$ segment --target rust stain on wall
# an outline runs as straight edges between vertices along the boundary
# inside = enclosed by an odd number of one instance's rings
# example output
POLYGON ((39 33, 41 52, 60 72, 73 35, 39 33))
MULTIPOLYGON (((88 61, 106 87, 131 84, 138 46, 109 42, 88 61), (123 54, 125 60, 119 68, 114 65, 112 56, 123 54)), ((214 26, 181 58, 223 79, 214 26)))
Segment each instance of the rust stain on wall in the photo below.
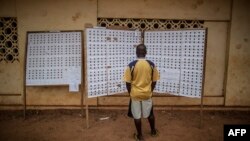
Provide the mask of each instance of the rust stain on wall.
POLYGON ((243 93, 243 90, 240 90, 239 93, 243 93))
POLYGON ((246 38, 244 38, 244 42, 246 42, 247 44, 248 40, 247 38, 246 38))
POLYGON ((75 21, 81 17, 81 13, 79 12, 77 12, 73 17, 72 15, 72 20, 75 21))
POLYGON ((198 0, 197 3, 198 6, 202 5, 204 3, 203 0, 198 0))
POLYGON ((242 47, 241 43, 240 45, 239 43, 237 46, 236 44, 236 49, 241 49, 242 47))
POLYGON ((218 8, 215 9, 215 12, 219 12, 220 10, 219 6, 218 8))
POLYGON ((194 4, 192 4, 191 8, 192 6, 192 9, 196 9, 204 3, 203 0, 196 0, 198 1, 194 4))

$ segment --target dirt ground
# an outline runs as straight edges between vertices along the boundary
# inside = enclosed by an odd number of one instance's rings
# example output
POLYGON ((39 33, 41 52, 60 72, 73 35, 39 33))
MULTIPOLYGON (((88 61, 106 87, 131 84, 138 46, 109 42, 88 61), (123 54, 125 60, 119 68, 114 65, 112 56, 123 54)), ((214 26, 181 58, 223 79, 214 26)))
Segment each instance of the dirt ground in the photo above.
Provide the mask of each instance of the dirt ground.
MULTIPOLYGON (((90 128, 86 130, 86 123, 85 116, 81 117, 81 110, 52 110, 40 111, 35 110, 31 111, 28 111, 26 120, 23 120, 22 111, 0 111, 0 141, 134 141, 133 134, 135 131, 133 120, 127 117, 125 110, 90 110, 90 122, 89 120, 90 128)), ((200 115, 199 111, 173 111, 155 110, 156 122, 156 126, 160 133, 159 137, 151 137, 150 134, 149 124, 145 118, 142 122, 143 135, 146 141, 223 141, 223 124, 250 124, 250 111, 203 111, 203 127, 199 129, 200 121, 200 115)))

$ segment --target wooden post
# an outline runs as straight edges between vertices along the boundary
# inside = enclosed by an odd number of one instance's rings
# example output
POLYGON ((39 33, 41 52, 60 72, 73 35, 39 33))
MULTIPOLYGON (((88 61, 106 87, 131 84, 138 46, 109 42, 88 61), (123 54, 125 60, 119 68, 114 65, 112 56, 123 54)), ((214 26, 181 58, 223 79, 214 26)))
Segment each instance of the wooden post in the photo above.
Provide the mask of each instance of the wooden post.
POLYGON ((206 61, 206 57, 207 43, 207 27, 205 30, 205 39, 204 50, 203 65, 203 73, 202 88, 201 97, 200 112, 200 128, 204 127, 203 126, 203 107, 204 93, 204 89, 205 75, 206 61))
POLYGON ((85 108, 86 114, 86 127, 88 130, 89 126, 89 116, 88 103, 87 98, 87 94, 86 92, 85 102, 85 106, 86 110, 85 108))
POLYGON ((88 76, 87 71, 87 30, 86 32, 87 28, 85 25, 84 44, 84 63, 83 61, 84 65, 84 69, 85 79, 85 84, 84 82, 85 86, 85 96, 84 100, 85 106, 86 122, 86 127, 88 130, 89 126, 89 116, 88 101, 88 83, 87 74, 88 76))
MULTIPOLYGON (((83 71, 84 69, 84 65, 81 65, 81 102, 80 100, 81 106, 80 104, 81 110, 81 116, 83 116, 83 98, 84 84, 83 73, 84 75, 83 71)), ((84 64, 84 59, 85 61, 84 56, 84 43, 83 45, 84 40, 83 35, 83 30, 81 33, 82 41, 81 46, 82 44, 82 51, 81 55, 82 59, 82 64, 84 64)))
POLYGON ((23 115, 25 121, 26 118, 26 69, 27 71, 26 67, 27 61, 27 57, 28 43, 28 33, 30 32, 26 32, 26 44, 24 56, 24 66, 23 71, 24 69, 23 74, 24 72, 23 77, 24 75, 23 80, 23 115))
MULTIPOLYGON (((202 122, 203 121, 203 92, 202 92, 202 94, 201 94, 201 104, 200 104, 200 130, 203 126, 202 126, 204 124, 202 122)), ((203 90, 202 90, 203 91, 203 90)))

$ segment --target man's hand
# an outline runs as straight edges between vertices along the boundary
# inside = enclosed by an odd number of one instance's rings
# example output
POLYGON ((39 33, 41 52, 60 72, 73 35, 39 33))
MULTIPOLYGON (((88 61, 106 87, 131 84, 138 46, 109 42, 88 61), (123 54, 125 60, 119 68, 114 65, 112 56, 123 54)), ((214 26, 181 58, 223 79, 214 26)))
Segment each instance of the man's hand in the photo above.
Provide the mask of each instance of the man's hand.
POLYGON ((155 88, 156 84, 156 82, 152 82, 151 87, 151 89, 152 93, 155 88))
POLYGON ((130 96, 131 88, 131 83, 126 82, 126 87, 129 94, 130 96))

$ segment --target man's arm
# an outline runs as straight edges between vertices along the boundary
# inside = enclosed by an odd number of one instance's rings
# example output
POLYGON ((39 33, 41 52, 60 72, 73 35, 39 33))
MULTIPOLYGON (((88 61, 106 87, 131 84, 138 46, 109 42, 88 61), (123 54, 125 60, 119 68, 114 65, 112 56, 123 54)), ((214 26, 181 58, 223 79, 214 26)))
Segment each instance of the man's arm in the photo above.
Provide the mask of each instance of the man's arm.
POLYGON ((151 86, 151 90, 153 93, 153 89, 154 90, 156 85, 156 81, 154 82, 152 82, 151 86))
POLYGON ((131 83, 126 82, 126 87, 129 94, 130 94, 131 90, 131 83))

